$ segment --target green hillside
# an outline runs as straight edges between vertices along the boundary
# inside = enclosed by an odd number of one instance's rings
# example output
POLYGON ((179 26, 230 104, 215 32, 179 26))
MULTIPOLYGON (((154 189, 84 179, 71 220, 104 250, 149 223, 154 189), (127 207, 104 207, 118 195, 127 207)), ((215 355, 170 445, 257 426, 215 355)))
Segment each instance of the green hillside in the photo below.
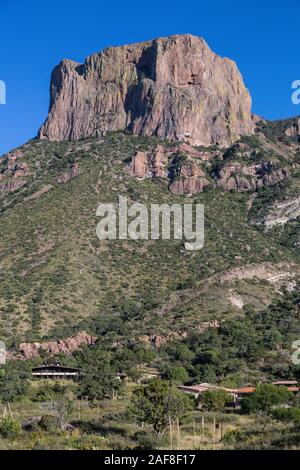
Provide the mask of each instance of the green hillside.
MULTIPOLYGON (((58 143, 34 140, 18 149, 23 164, 27 165, 29 176, 23 177, 24 185, 18 189, 1 195, 0 238, 0 282, 1 337, 14 344, 21 340, 33 341, 45 338, 61 338, 83 329, 100 334, 108 329, 123 337, 129 338, 152 334, 160 335, 197 329, 202 322, 215 319, 226 320, 244 312, 235 299, 242 299, 243 305, 251 305, 257 310, 262 309, 276 297, 282 286, 297 280, 299 265, 297 221, 267 231, 258 223, 275 201, 296 196, 299 185, 299 172, 295 139, 290 138, 289 146, 278 141, 278 145, 266 148, 266 142, 271 143, 263 134, 243 140, 248 152, 246 157, 234 146, 224 152, 224 159, 201 164, 212 184, 202 193, 190 197, 173 195, 168 189, 167 181, 162 179, 137 180, 125 169, 136 151, 154 149, 158 143, 157 139, 132 136, 120 133, 112 133, 101 139, 87 139, 77 142, 64 142, 58 143), (201 251, 187 252, 182 241, 151 240, 147 241, 99 241, 96 235, 96 209, 100 202, 118 202, 119 195, 127 195, 132 202, 155 203, 196 202, 205 204, 205 245, 201 251), (212 183, 218 179, 218 171, 228 162, 247 162, 260 161, 271 156, 279 166, 289 167, 292 174, 290 178, 255 192, 224 191, 212 183), (55 178, 71 169, 73 163, 78 163, 80 175, 60 185, 55 178), (267 278, 279 276, 279 283, 270 282, 267 278), (252 272, 245 277, 240 271, 241 267, 252 272), (264 266, 266 273, 259 273, 264 266)), ((3 181, 14 181, 9 174, 3 181)), ((3 168, 7 167, 4 155, 3 168)))

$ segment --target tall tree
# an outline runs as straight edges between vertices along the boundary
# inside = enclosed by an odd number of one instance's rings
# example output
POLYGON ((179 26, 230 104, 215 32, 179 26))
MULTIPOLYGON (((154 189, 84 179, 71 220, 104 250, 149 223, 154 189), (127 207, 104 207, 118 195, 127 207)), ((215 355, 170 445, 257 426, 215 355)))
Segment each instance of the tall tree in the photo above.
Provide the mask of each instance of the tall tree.
POLYGON ((180 392, 174 387, 167 382, 159 379, 153 379, 145 386, 138 388, 133 394, 130 407, 130 411, 139 422, 143 422, 151 424, 156 434, 162 436, 166 430, 170 422, 183 417, 192 409, 192 401, 190 397, 180 392))
POLYGON ((112 397, 116 391, 120 390, 122 386, 121 382, 117 377, 116 369, 111 364, 111 358, 109 352, 104 352, 96 348, 90 351, 85 351, 84 360, 82 367, 82 374, 80 379, 79 396, 82 397, 88 397, 89 400, 94 401, 112 397))
POLYGON ((288 391, 286 387, 280 387, 270 384, 263 384, 258 386, 255 392, 251 395, 247 397, 242 400, 241 405, 242 412, 247 413, 256 413, 264 415, 266 419, 263 428, 265 430, 275 408, 280 405, 288 403, 292 398, 292 394, 288 391))

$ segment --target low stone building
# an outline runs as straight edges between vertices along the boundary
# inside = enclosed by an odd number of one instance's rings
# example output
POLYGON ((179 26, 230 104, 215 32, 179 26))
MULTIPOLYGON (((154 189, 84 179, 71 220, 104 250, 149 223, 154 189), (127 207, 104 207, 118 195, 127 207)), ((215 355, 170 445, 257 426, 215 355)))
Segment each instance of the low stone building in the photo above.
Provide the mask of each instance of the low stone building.
POLYGON ((80 372, 80 369, 72 367, 64 366, 59 365, 61 364, 53 364, 49 365, 44 365, 36 367, 32 369, 32 378, 43 379, 73 379, 79 376, 80 372))

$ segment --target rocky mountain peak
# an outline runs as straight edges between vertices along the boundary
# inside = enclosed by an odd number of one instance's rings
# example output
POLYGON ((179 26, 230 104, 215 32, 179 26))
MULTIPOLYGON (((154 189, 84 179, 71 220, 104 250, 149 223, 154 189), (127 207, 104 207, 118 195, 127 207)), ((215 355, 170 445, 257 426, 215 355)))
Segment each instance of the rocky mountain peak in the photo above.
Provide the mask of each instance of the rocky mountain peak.
POLYGON ((48 118, 39 132, 39 137, 51 140, 77 140, 85 137, 101 135, 108 131, 125 130, 137 135, 156 136, 163 139, 185 141, 193 145, 204 145, 219 144, 225 146, 229 145, 240 137, 254 132, 254 124, 251 113, 251 99, 235 63, 227 58, 222 58, 213 52, 202 38, 186 34, 118 47, 111 47, 89 57, 81 64, 68 60, 62 61, 52 72, 50 108, 48 118))

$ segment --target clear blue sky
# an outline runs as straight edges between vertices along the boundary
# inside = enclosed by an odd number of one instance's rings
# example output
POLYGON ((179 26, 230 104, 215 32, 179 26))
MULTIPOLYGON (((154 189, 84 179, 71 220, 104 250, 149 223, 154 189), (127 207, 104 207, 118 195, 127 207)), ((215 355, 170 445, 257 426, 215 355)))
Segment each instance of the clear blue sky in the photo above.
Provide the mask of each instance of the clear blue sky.
POLYGON ((206 0, 186 0, 118 1, 85 0, 81 2, 69 0, 54 0, 41 2, 36 0, 0 0, 0 80, 5 80, 7 87, 7 105, 0 105, 0 155, 34 137, 47 114, 49 101, 49 83, 51 70, 64 57, 82 62, 86 56, 112 45, 119 45, 179 33, 190 33, 203 36, 213 50, 236 61, 253 98, 253 111, 270 119, 300 114, 300 107, 291 104, 291 82, 300 78, 300 47, 299 42, 300 0, 206 0))

